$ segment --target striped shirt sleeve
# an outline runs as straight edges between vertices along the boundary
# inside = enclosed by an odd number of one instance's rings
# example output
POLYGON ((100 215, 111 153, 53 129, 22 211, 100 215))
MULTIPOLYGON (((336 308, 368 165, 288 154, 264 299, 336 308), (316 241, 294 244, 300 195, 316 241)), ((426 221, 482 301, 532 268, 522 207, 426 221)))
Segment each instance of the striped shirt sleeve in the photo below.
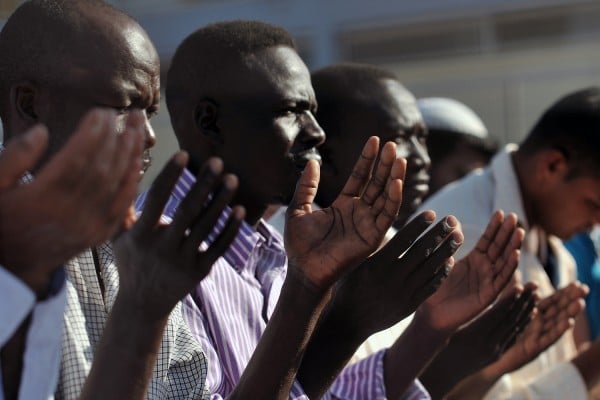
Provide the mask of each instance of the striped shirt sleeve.
MULTIPOLYGON (((344 400, 354 400, 365 399, 382 400, 387 398, 386 393, 384 379, 383 358, 386 350, 382 350, 366 358, 345 368, 331 387, 330 394, 333 398, 344 400)), ((423 386, 416 380, 402 396, 402 400, 430 400, 431 398, 423 386)))

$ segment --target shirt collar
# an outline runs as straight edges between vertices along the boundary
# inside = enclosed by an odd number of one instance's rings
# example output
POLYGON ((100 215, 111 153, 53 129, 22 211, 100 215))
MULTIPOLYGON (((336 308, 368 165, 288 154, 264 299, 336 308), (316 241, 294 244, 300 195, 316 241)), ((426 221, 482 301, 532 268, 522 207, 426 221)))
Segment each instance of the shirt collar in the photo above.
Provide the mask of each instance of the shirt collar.
MULTIPOLYGON (((256 230, 243 220, 237 235, 230 245, 229 249, 223 255, 224 259, 239 272, 247 266, 253 252, 259 247, 263 246, 269 251, 278 252, 285 255, 284 247, 282 237, 278 232, 262 219, 258 223, 256 230)), ((164 213, 165 221, 170 222, 178 206, 192 187, 196 180, 195 176, 185 168, 174 187, 170 198, 165 207, 164 213)), ((208 242, 211 243, 216 239, 217 233, 222 231, 231 212, 230 208, 226 207, 217 221, 215 227, 208 237, 208 242)), ((136 210, 141 211, 146 199, 147 191, 136 200, 136 210)))
MULTIPOLYGON (((227 262, 231 265, 239 272, 244 269, 251 267, 250 258, 251 260, 251 254, 261 247, 269 251, 285 255, 285 251, 283 241, 279 233, 261 218, 256 229, 244 221, 242 221, 238 234, 231 244, 229 248, 223 256, 227 262)), ((226 218, 225 212, 220 218, 226 218)))
POLYGON ((510 210, 516 214, 519 222, 524 229, 528 230, 529 226, 523 204, 522 196, 518 179, 512 160, 512 155, 519 147, 515 144, 508 144, 491 160, 491 168, 495 182, 495 187, 494 210, 510 210))

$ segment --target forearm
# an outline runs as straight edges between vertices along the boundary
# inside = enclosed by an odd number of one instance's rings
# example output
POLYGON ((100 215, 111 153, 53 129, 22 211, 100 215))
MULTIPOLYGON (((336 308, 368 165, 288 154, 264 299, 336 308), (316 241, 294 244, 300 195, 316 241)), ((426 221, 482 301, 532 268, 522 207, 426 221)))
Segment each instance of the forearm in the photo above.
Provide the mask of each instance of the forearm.
POLYGON ((329 292, 316 289, 290 267, 277 305, 263 335, 230 399, 262 398, 267 399, 288 399, 289 393, 308 343, 321 312, 329 298, 329 292))
POLYGON ((444 332, 437 332, 426 326, 416 316, 406 330, 386 353, 384 360, 384 376, 387 398, 392 399, 400 398, 405 392, 412 382, 418 377, 436 355, 446 344, 450 335, 444 332))
MULTIPOLYGON (((484 369, 469 376, 461 381, 453 388, 451 390, 446 397, 447 400, 477 400, 482 399, 485 395, 494 385, 500 378, 502 376, 494 373, 488 369, 484 369)), ((435 397, 432 393, 432 398, 436 398, 435 397)))
POLYGON ((96 350, 91 370, 83 389, 81 399, 141 399, 145 398, 147 387, 153 370, 164 329, 168 319, 168 315, 162 318, 150 317, 125 296, 119 293, 109 317, 103 334, 96 350))
POLYGON ((462 345, 457 342, 457 338, 453 337, 449 342, 431 362, 422 373, 419 378, 422 383, 427 389, 432 398, 444 398, 457 383, 474 373, 484 366, 479 360, 474 360, 469 355, 470 351, 465 351, 467 344, 462 345))
POLYGON ((329 315, 324 315, 319 322, 318 326, 309 344, 298 373, 298 379, 308 397, 317 399, 322 397, 351 358, 354 353, 366 337, 362 338, 346 330, 344 325, 339 324, 329 315))
POLYGON ((588 349, 582 352, 571 361, 580 374, 588 390, 594 387, 600 383, 600 364, 598 361, 600 358, 600 340, 595 340, 588 349))

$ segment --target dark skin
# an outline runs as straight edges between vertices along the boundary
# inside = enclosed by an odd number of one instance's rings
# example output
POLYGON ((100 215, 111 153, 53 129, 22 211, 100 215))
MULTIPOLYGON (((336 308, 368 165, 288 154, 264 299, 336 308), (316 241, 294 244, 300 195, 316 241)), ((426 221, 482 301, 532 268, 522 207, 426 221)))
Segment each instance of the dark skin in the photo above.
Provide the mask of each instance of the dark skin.
MULTIPOLYGON (((588 292, 588 288, 578 283, 572 283, 538 302, 536 315, 520 336, 502 355, 498 360, 461 381, 448 395, 447 399, 481 399, 503 374, 516 370, 531 361, 555 342, 569 329, 574 325, 574 319, 584 308, 583 298, 588 292)), ((572 360, 577 368, 576 360, 585 360, 587 356, 597 355, 592 352, 572 360)), ((592 385, 597 378, 591 378, 595 373, 591 373, 590 379, 583 378, 587 384, 592 385)), ((590 369, 580 368, 581 375, 598 369, 594 367, 590 369)))
MULTIPOLYGON (((406 292, 422 296, 421 300, 409 301, 396 298, 403 294, 391 282, 387 287, 385 281, 393 282, 391 270, 383 263, 377 262, 360 266, 339 285, 329 308, 312 340, 299 373, 299 379, 309 397, 320 397, 322 393, 319 388, 327 388, 341 369, 363 341, 373 333, 391 326, 410 313, 418 306, 414 321, 409 328, 387 352, 383 362, 387 395, 392 398, 400 396, 414 379, 445 344, 456 329, 476 315, 494 300, 509 281, 517 265, 518 251, 524 232, 516 227, 516 219, 513 214, 505 219, 502 213, 495 213, 485 233, 474 252, 457 264, 439 289, 434 291, 441 281, 424 271, 437 271, 440 265, 451 269, 455 262, 448 258, 458 247, 462 241, 462 235, 456 229, 456 219, 448 217, 404 255, 406 266, 411 265, 434 288, 423 286, 423 280, 412 279, 409 272, 404 285, 406 292), (319 368, 334 371, 329 375, 313 372, 319 368), (354 326, 355 316, 361 321, 361 330, 354 326), (393 315, 382 324, 381 314, 393 315), (360 285, 352 284, 354 276, 359 276, 360 285), (404 362, 406 358, 414 361, 409 366, 404 362), (491 268, 490 263, 496 264, 496 268, 491 268)), ((390 254, 403 254, 404 248, 401 240, 390 247, 390 254)), ((405 246, 410 245, 416 236, 406 235, 405 246)), ((401 268, 395 268, 395 274, 406 274, 401 268)), ((414 229, 418 226, 411 223, 404 229, 414 229)), ((371 257, 380 258, 380 251, 371 257)), ((381 250, 390 246, 394 239, 381 250)), ((404 234, 402 229, 396 237, 404 234)))
POLYGON ((143 399, 146 395, 147 385, 153 369, 165 326, 173 307, 186 295, 208 274, 213 263, 227 248, 236 235, 244 213, 243 207, 234 207, 224 229, 207 249, 200 251, 199 246, 208 236, 224 208, 231 200, 237 186, 237 178, 232 175, 222 175, 223 164, 218 158, 209 160, 198 175, 198 179, 180 206, 171 224, 166 226, 158 223, 173 186, 187 163, 187 153, 178 153, 165 167, 153 184, 141 217, 130 230, 122 233, 114 242, 116 261, 119 271, 120 284, 119 291, 100 342, 92 368, 82 392, 81 398, 143 399), (213 193, 213 198, 207 202, 209 193, 213 193), (124 324, 121 318, 125 316, 129 317, 124 324), (200 209, 196 204, 205 204, 200 209), (122 364, 115 365, 116 360, 122 364))
MULTIPOLYGON (((154 135, 148 120, 156 111, 159 98, 159 66, 156 51, 143 30, 133 21, 123 14, 95 7, 93 3, 77 4, 77 18, 83 19, 83 24, 94 28, 68 39, 70 50, 69 71, 61 71, 65 78, 54 86, 41 84, 34 79, 17 82, 11 89, 9 116, 5 121, 5 132, 10 132, 17 138, 34 125, 41 123, 47 126, 50 133, 48 149, 32 170, 36 171, 36 182, 46 182, 52 196, 42 196, 49 201, 32 203, 27 209, 28 215, 42 215, 46 208, 51 208, 53 219, 71 222, 67 232, 52 232, 51 239, 55 244, 57 237, 78 238, 61 257, 49 259, 47 247, 40 241, 40 251, 21 252, 20 257, 38 257, 42 255, 56 267, 87 247, 102 243, 123 227, 128 228, 132 223, 130 208, 141 172, 147 168, 149 159, 141 153, 154 145, 154 135), (117 197, 126 211, 117 213, 106 199, 96 197, 105 190, 117 191, 123 184, 117 168, 125 169, 131 164, 127 196, 117 197), (71 135, 80 119, 88 110, 98 106, 116 110, 97 121, 86 121, 97 135, 90 137, 80 134, 71 135), (91 218, 100 211, 103 219, 114 225, 109 233, 96 229, 91 218), (62 179, 54 171, 61 168, 69 172, 68 179, 62 179), (79 218, 72 203, 85 210, 79 218), (66 161, 63 152, 70 156, 66 161), (69 194, 60 197, 62 191, 69 194)), ((94 372, 89 383, 99 398, 142 398, 150 375, 162 333, 163 321, 151 312, 118 305, 113 312, 101 345, 108 351, 94 363, 94 372), (138 342, 124 351, 120 345, 121 332, 144 331, 143 335, 127 337, 138 342), (114 376, 121 377, 128 376, 132 384, 115 386, 102 383, 114 376)), ((141 272, 146 266, 143 256, 151 256, 156 249, 151 235, 142 236, 126 245, 128 255, 119 257, 141 272)), ((166 303, 159 309, 162 316, 173 304, 173 296, 155 296, 145 300, 158 298, 166 303)), ((125 285, 118 296, 123 299, 138 298, 132 285, 125 285)), ((17 359, 3 362, 3 373, 19 363, 17 359)), ((172 264, 160 264, 161 268, 169 269, 172 264)), ((32 261, 19 259, 25 265, 31 265, 32 261)), ((19 380, 12 379, 11 383, 18 385, 19 380)), ((3 350, 3 355, 16 353, 3 350)), ((157 292, 159 282, 153 281, 157 292)), ((19 225, 28 219, 18 219, 19 225)), ((29 241, 26 248, 33 249, 29 241)), ((156 293, 149 289, 145 293, 156 293)))
MULTIPOLYGON (((317 148, 325 139, 324 133, 313 116, 317 106, 307 68, 294 51, 285 47, 274 47, 262 51, 247 60, 248 64, 232 67, 231 79, 227 83, 228 91, 221 96, 198 102, 195 106, 196 114, 189 114, 189 120, 175 121, 174 125, 182 127, 177 132, 180 143, 189 143, 185 148, 195 160, 202 161, 211 156, 218 156, 224 159, 227 170, 240 177, 240 188, 234 202, 245 206, 247 211, 246 221, 254 227, 270 204, 288 204, 301 172, 309 160, 321 161, 317 148)), ((360 148, 354 158, 360 154, 360 148)))
MULTIPOLYGON (((95 110, 86 116, 75 133, 62 150, 58 153, 39 171, 34 182, 28 185, 19 185, 20 176, 36 163, 46 148, 48 136, 46 128, 38 126, 10 141, 0 163, 2 192, 0 199, 2 214, 0 229, 11 234, 2 234, 2 265, 29 286, 39 299, 45 299, 52 275, 66 261, 88 246, 103 242, 120 230, 136 193, 143 139, 141 120, 133 116, 129 118, 123 134, 119 136, 114 135, 114 113, 106 110, 95 110), (64 218, 65 208, 44 206, 59 204, 69 210, 71 218, 64 218), (15 251, 27 247, 27 252, 15 251), (87 164, 88 168, 80 168, 83 163, 87 164)), ((27 318, 2 349, 2 371, 6 398, 17 397, 22 365, 22 357, 29 320, 27 318)))
MULTIPOLYGON (((377 134, 383 142, 391 141, 397 144, 398 156, 407 159, 407 171, 404 184, 402 207, 395 226, 403 226, 407 221, 408 217, 415 212, 428 190, 430 160, 425 143, 427 133, 413 95, 404 88, 396 81, 389 79, 383 79, 366 91, 365 88, 347 88, 348 91, 359 90, 369 93, 369 97, 363 99, 364 104, 357 102, 354 109, 344 113, 342 118, 330 121, 319 119, 325 127, 332 126, 340 131, 333 132, 329 128, 327 140, 321 147, 328 156, 323 165, 323 186, 317 196, 317 203, 323 206, 330 204, 340 191, 342 182, 351 172, 351 161, 354 155, 360 153, 360 145, 372 134, 377 134)), ((339 93, 340 98, 346 97, 346 93, 339 93)))
MULTIPOLYGON (((228 97, 211 99, 196 105, 200 119, 184 121, 174 121, 174 125, 183 129, 178 134, 181 143, 189 143, 188 149, 200 160, 212 151, 224 157, 226 165, 235 173, 250 175, 237 197, 248 210, 257 210, 247 215, 247 222, 254 224, 270 203, 282 202, 288 195, 290 174, 280 172, 297 170, 294 154, 315 155, 314 147, 322 141, 322 132, 311 113, 316 107, 308 73, 302 62, 292 50, 284 48, 274 48, 261 52, 234 74, 242 78, 233 87, 240 91, 238 99, 253 99, 255 104, 239 108, 239 101, 228 97), (258 191, 264 184, 271 181, 274 187, 258 191), (194 134, 195 142, 190 144, 190 133, 194 134), (250 116, 243 110, 251 110, 250 116)), ((404 165, 394 167, 397 152, 394 143, 387 142, 376 170, 391 171, 391 179, 377 171, 366 191, 362 192, 358 184, 348 182, 330 208, 310 213, 310 205, 316 192, 316 183, 304 184, 307 171, 303 175, 298 191, 304 187, 311 192, 299 206, 293 203, 288 212, 285 236, 289 260, 288 280, 303 277, 301 281, 311 289, 302 299, 308 308, 298 313, 294 326, 298 326, 299 317, 308 315, 310 329, 330 294, 331 286, 341 277, 333 266, 345 258, 352 257, 348 264, 354 267, 372 251, 375 242, 366 242, 385 234, 385 218, 378 222, 373 236, 363 228, 355 230, 363 238, 353 243, 348 237, 340 251, 329 249, 316 258, 311 248, 322 248, 325 233, 347 218, 348 213, 358 216, 355 210, 358 194, 362 193, 362 201, 394 219, 396 214, 386 208, 384 199, 377 200, 376 195, 383 187, 404 176, 404 165), (318 225, 299 228, 296 219, 304 213, 319 221, 318 225), (369 244, 370 251, 361 251, 359 256, 353 255, 357 249, 365 249, 365 243, 369 244), (324 263, 331 264, 331 268, 316 267, 324 263), (319 302, 320 309, 311 310, 319 302), (306 260, 307 255, 316 261, 306 260)), ((449 238, 436 254, 427 264, 431 274, 415 274, 414 284, 420 292, 416 297, 429 294, 444 276, 439 266, 447 262, 452 249, 460 243, 460 234, 450 227, 442 237, 449 238)), ((295 339, 300 343, 285 389, 289 388, 311 332, 305 327, 298 332, 288 327, 286 334, 278 337, 279 341, 274 348, 280 349, 291 335, 300 334, 305 335, 295 339)), ((277 337, 271 333, 281 325, 273 315, 252 360, 264 360, 262 344, 277 337)), ((371 138, 363 150, 361 161, 372 165, 378 153, 374 145, 378 140, 371 138)), ((427 218, 401 239, 409 245, 434 219, 430 213, 427 218)), ((362 167, 350 175, 350 182, 369 179, 370 169, 362 167)), ((343 364, 320 365, 314 372, 328 376, 343 364)), ((438 244, 436 235, 429 235, 419 246, 436 248, 438 244)), ((423 254, 414 253, 412 267, 421 266, 423 254)), ((343 222, 346 231, 358 226, 359 220, 343 222)), ((289 297, 283 291, 278 306, 284 309, 282 302, 289 297)), ((246 384, 256 386, 259 381, 254 379, 246 384)), ((318 390, 323 392, 329 385, 324 383, 318 390)), ((390 253, 387 257, 391 260, 395 256, 390 253)), ((250 364, 245 371, 251 371, 250 364)))
POLYGON ((392 144, 386 145, 382 151, 382 159, 371 177, 370 172, 373 168, 379 145, 377 138, 371 138, 366 144, 352 176, 347 182, 342 193, 329 209, 311 210, 319 180, 319 168, 315 160, 309 162, 299 182, 286 216, 287 226, 285 237, 286 250, 289 256, 288 271, 277 306, 257 347, 232 396, 242 398, 274 398, 287 399, 302 357, 319 316, 330 297, 332 286, 379 246, 400 207, 401 197, 401 183, 399 178, 404 174, 405 164, 395 157, 395 148, 392 144), (269 365, 270 372, 265 377, 264 365, 269 365))
POLYGON ((536 300, 535 292, 536 286, 530 282, 525 289, 515 288, 506 295, 483 314, 455 333, 451 338, 448 344, 436 357, 420 377, 421 382, 425 385, 432 398, 443 398, 454 386, 458 382, 467 376, 494 361, 512 345, 534 315, 536 300))

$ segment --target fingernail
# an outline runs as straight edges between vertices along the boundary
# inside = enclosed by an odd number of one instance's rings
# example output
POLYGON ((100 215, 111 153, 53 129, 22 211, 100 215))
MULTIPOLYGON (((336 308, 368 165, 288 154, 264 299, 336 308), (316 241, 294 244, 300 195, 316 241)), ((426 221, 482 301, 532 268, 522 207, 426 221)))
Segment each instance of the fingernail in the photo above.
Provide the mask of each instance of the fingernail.
POLYGON ((456 239, 451 239, 450 244, 451 248, 454 250, 458 249, 461 245, 462 243, 455 240, 456 239))
POLYGON ((443 221, 442 227, 443 227, 444 232, 446 232, 447 233, 452 231, 456 225, 452 225, 449 217, 446 217, 443 221))

